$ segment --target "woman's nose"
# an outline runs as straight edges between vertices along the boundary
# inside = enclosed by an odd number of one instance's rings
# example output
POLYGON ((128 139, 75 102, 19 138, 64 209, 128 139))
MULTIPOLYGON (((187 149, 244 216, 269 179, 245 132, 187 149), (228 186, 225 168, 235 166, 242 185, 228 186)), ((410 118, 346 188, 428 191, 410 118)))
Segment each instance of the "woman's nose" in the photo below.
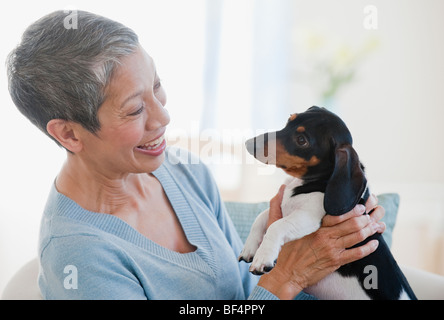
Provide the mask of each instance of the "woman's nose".
POLYGON ((154 99, 151 103, 147 109, 148 115, 146 122, 146 129, 149 131, 155 130, 161 127, 164 127, 169 124, 170 120, 170 117, 168 111, 164 106, 165 104, 160 102, 156 99, 154 99))

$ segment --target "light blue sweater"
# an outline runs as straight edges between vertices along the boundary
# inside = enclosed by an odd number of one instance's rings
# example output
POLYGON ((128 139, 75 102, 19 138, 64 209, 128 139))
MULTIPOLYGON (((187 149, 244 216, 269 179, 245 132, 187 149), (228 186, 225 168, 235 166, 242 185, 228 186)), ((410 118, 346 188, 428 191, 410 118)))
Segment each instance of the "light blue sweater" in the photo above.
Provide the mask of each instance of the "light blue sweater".
MULTIPOLYGON (((57 192, 54 184, 51 189, 42 219, 39 246, 40 265, 39 284, 44 299, 247 299, 277 299, 274 295, 257 285, 258 277, 250 274, 246 263, 237 263, 237 257, 242 248, 242 243, 226 211, 215 183, 208 169, 195 157, 181 149, 167 148, 166 159, 160 168, 153 173, 162 185, 175 211, 189 241, 198 248, 192 253, 181 254, 162 247, 145 237, 122 220, 112 215, 87 211, 70 199, 57 192)), ((312 297, 301 293, 297 298, 302 299, 312 297)))

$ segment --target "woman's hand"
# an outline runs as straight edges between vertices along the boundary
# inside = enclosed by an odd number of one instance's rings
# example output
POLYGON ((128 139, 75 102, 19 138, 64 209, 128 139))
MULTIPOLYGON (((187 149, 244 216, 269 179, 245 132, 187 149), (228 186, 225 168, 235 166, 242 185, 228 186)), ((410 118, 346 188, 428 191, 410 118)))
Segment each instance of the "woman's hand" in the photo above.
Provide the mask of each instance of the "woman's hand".
MULTIPOLYGON (((358 204, 352 211, 340 216, 325 216, 321 226, 317 231, 300 239, 286 243, 282 248, 275 266, 269 273, 262 276, 258 284, 277 296, 281 299, 292 299, 303 289, 316 283, 329 274, 337 270, 340 266, 360 259, 375 251, 378 245, 377 239, 370 241, 364 245, 353 249, 347 249, 357 244, 376 232, 382 233, 385 229, 385 224, 378 222, 384 215, 385 211, 382 207, 378 206, 376 197, 372 195, 366 203, 366 207, 358 204), (369 216, 363 214, 375 209, 369 216)), ((279 196, 281 200, 283 188, 270 202, 270 220, 274 221, 281 217, 279 196)))
POLYGON ((281 204, 283 199, 283 196, 286 185, 284 183, 280 188, 278 192, 270 201, 269 213, 268 217, 267 229, 274 222, 282 218, 281 204))

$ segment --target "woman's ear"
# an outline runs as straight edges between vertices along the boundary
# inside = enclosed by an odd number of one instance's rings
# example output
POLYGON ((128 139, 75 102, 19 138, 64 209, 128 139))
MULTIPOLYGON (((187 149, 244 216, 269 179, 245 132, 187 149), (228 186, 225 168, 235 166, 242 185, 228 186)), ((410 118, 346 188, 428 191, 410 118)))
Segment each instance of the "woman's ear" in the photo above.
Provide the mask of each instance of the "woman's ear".
POLYGON ((46 131, 65 148, 73 153, 77 153, 82 149, 82 145, 77 129, 78 125, 70 121, 59 119, 51 119, 47 124, 46 131))

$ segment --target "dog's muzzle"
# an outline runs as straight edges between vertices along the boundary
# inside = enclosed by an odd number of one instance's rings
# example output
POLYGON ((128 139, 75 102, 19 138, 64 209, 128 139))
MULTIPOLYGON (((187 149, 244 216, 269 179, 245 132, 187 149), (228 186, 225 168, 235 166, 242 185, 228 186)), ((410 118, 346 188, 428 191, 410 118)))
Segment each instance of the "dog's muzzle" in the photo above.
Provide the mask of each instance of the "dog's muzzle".
POLYGON ((247 151, 252 155, 258 160, 266 164, 271 164, 275 163, 276 159, 276 132, 267 133, 248 140, 245 143, 247 151))

